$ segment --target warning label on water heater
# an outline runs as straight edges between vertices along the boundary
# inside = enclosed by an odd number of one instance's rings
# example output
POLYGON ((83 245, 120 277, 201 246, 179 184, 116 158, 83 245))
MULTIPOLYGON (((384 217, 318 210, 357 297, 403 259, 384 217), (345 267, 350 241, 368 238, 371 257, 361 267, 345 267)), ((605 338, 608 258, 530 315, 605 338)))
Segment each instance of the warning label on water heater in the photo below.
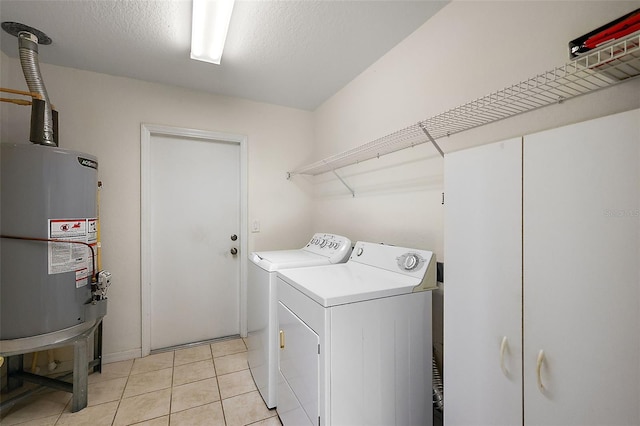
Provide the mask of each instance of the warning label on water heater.
POLYGON ((76 288, 82 287, 87 284, 87 277, 93 273, 93 262, 92 253, 87 244, 96 247, 97 243, 97 219, 92 218, 88 219, 48 219, 48 238, 60 241, 49 242, 48 251, 48 274, 56 274, 70 272, 75 272, 76 288))

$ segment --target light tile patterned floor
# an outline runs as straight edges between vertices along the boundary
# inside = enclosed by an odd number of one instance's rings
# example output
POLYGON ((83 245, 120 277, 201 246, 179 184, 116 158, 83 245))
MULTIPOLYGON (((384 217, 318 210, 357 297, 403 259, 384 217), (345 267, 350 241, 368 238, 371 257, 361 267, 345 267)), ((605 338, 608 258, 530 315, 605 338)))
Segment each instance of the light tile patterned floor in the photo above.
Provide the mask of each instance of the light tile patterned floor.
POLYGON ((0 421, 0 425, 45 426, 79 425, 102 426, 145 425, 149 426, 246 425, 280 426, 276 411, 267 409, 256 388, 247 365, 247 350, 244 341, 239 338, 194 347, 156 354, 143 358, 103 365, 102 373, 89 375, 88 407, 76 413, 70 413, 71 394, 57 391, 47 391, 13 407, 0 421))

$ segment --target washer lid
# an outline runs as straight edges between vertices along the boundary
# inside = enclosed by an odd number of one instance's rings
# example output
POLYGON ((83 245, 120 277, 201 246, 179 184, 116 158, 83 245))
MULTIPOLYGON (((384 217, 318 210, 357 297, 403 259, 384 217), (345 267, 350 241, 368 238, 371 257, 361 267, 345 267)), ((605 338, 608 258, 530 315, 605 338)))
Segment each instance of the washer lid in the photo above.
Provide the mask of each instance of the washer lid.
POLYGON ((249 257, 250 260, 263 269, 270 272, 282 269, 307 267, 308 266, 326 265, 331 263, 327 257, 301 249, 295 249, 293 250, 287 250, 260 252, 253 252, 249 257))
POLYGON ((351 252, 351 241, 347 238, 336 234, 316 233, 312 238, 307 245, 299 249, 258 252, 254 252, 249 255, 249 259, 254 263, 263 269, 270 272, 281 269, 296 268, 328 264, 337 263, 342 263, 347 261, 351 252))
POLYGON ((421 283, 421 279, 350 261, 344 264, 327 265, 298 269, 291 269, 278 272, 278 276, 293 287, 300 291, 321 305, 327 307, 398 295, 411 293, 415 287, 421 283))

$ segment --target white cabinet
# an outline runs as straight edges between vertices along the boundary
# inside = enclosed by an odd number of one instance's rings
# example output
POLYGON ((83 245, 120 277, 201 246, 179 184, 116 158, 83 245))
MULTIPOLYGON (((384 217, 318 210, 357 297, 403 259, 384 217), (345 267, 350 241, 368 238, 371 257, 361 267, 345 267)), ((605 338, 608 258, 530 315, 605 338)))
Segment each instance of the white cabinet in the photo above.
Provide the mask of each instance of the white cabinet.
POLYGON ((633 111, 525 137, 524 146, 524 371, 525 389, 525 422, 531 424, 598 425, 607 424, 640 425, 640 111, 633 111), (542 392, 536 388, 536 358, 541 349, 546 355, 541 367, 542 392))
POLYGON ((445 358, 443 377, 445 388, 445 423, 453 425, 516 425, 521 423, 522 411, 522 330, 521 310, 522 290, 522 213, 522 164, 522 141, 517 139, 450 154, 445 157, 445 263, 446 267, 444 320, 445 358), (501 346, 504 350, 502 356, 506 375, 500 368, 501 346))
POLYGON ((445 259, 446 267, 445 312, 445 425, 516 425, 639 425, 640 421, 640 111, 636 110, 447 155, 445 163, 445 259))

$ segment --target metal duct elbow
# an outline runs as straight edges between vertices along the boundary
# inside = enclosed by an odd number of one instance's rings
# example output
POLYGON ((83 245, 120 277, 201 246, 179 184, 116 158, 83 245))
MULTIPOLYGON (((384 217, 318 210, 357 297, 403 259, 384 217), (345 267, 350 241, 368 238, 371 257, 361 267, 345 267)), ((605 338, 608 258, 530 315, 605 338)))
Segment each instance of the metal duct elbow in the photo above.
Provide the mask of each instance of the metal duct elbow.
POLYGON ((434 354, 432 358, 432 367, 433 401, 433 405, 436 410, 443 412, 444 408, 444 386, 440 372, 436 361, 435 354, 435 349, 434 354))
POLYGON ((19 46, 19 56, 21 65, 29 91, 38 95, 39 99, 34 97, 32 107, 30 137, 30 141, 37 144, 52 146, 57 146, 57 121, 56 112, 52 110, 51 104, 41 75, 38 59, 38 37, 30 32, 21 30, 18 34, 19 46))

